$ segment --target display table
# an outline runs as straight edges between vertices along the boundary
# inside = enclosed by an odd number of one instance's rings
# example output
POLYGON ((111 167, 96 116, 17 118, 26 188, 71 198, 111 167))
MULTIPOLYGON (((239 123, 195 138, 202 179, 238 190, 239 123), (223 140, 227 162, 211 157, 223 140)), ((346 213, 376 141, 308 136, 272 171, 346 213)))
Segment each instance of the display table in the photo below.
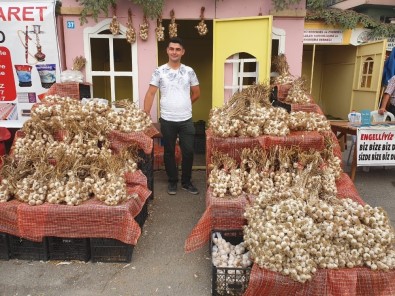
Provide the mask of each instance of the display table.
POLYGON ((45 237, 49 236, 75 238, 113 238, 128 244, 135 245, 140 237, 141 231, 140 227, 134 218, 139 214, 147 199, 151 193, 147 188, 146 177, 139 171, 127 176, 128 184, 128 194, 137 193, 139 197, 115 206, 107 206, 103 202, 93 199, 86 201, 82 204, 77 206, 60 205, 45 203, 39 206, 31 206, 17 200, 11 200, 0 204, 0 232, 6 233, 33 241, 40 241, 45 237))

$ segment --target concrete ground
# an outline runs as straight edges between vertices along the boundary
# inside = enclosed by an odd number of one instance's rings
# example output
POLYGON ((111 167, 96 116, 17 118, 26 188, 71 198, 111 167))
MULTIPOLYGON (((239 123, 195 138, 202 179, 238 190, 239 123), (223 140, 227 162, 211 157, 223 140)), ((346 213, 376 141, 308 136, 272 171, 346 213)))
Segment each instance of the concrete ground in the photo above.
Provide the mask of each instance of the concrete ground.
MULTIPOLYGON (((208 246, 189 254, 185 254, 183 249, 185 240, 201 216, 205 208, 205 180, 206 176, 204 170, 194 170, 192 179, 201 192, 197 197, 181 190, 174 196, 170 196, 166 193, 167 183, 164 171, 156 171, 154 175, 155 196, 149 207, 149 216, 143 228, 143 233, 134 249, 131 263, 93 263, 49 261, 45 262, 16 260, 0 261, 0 295, 36 296, 41 295, 50 296, 55 295, 59 296, 138 295, 200 296, 211 295, 211 267, 208 246)), ((395 168, 373 167, 368 173, 358 167, 355 181, 355 185, 363 200, 373 206, 381 206, 386 210, 390 217, 392 225, 395 225, 395 198, 393 193, 395 188, 395 168)), ((342 156, 346 161, 349 151, 345 151, 342 156)), ((344 170, 349 173, 350 167, 345 165, 344 170)))

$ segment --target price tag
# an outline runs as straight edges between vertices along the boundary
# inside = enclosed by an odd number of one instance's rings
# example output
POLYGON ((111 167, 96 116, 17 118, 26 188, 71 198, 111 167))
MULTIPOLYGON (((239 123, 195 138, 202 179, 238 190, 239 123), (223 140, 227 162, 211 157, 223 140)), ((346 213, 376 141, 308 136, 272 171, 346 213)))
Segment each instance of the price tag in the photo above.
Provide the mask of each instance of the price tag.
POLYGON ((15 85, 14 74, 12 66, 11 56, 8 48, 0 46, 0 102, 5 101, 14 101, 16 98, 16 89, 15 85))

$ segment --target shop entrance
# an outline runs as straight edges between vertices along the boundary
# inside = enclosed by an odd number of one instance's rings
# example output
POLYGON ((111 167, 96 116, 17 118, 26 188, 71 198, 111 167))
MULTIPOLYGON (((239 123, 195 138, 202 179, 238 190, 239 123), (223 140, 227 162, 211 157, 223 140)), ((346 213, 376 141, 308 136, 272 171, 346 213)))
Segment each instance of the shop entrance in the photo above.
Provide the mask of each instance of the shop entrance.
POLYGON ((381 80, 385 55, 386 42, 385 40, 357 46, 347 45, 305 45, 303 52, 302 77, 309 83, 310 91, 315 101, 320 107, 328 119, 347 119, 348 114, 351 110, 355 110, 359 111, 363 109, 376 110, 380 98, 381 80))

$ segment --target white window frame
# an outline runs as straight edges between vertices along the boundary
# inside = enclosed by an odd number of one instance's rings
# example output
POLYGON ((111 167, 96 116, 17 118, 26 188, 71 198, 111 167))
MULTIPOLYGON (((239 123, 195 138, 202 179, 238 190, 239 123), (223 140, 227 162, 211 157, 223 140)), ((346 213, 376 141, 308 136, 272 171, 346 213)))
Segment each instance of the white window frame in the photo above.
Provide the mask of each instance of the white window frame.
POLYGON ((278 55, 283 54, 285 54, 285 47, 286 35, 285 30, 279 28, 273 27, 272 30, 272 39, 279 40, 279 42, 278 55))
MULTIPOLYGON (((120 32, 118 35, 106 34, 98 34, 101 32, 109 29, 112 19, 106 19, 91 27, 85 28, 83 33, 84 43, 84 52, 87 63, 86 64, 86 82, 92 83, 94 76, 110 76, 111 98, 105 98, 114 103, 116 99, 115 92, 115 77, 132 77, 133 87, 133 101, 138 107, 139 103, 138 78, 137 41, 131 45, 131 58, 133 67, 133 71, 115 71, 114 60, 114 56, 113 39, 125 39, 126 43, 126 27, 120 24, 120 32), (109 55, 110 71, 92 71, 92 62, 90 40, 92 38, 99 38, 108 39, 109 43, 109 55)), ((95 88, 93 84, 91 88, 95 88)))
MULTIPOLYGON (((255 78, 255 81, 258 81, 259 77, 258 76, 259 71, 258 70, 259 64, 256 59, 252 58, 246 59, 239 59, 239 53, 233 55, 233 57, 226 60, 225 63, 228 64, 233 64, 233 72, 232 85, 224 85, 224 90, 231 90, 232 95, 238 91, 240 91, 248 87, 248 85, 242 85, 243 78, 250 77, 255 78), (244 63, 251 63, 256 62, 256 72, 244 72, 244 63)), ((285 39, 286 35, 285 30, 279 28, 273 27, 272 30, 272 39, 279 40, 278 54, 285 54, 285 39)))
POLYGON ((239 59, 239 53, 233 55, 233 57, 225 61, 226 64, 233 64, 232 74, 233 72, 232 85, 225 85, 223 89, 232 91, 232 95, 238 91, 241 91, 251 85, 243 85, 243 78, 247 78, 250 77, 255 78, 255 81, 259 81, 258 80, 259 67, 258 69, 259 64, 255 58, 239 59), (250 72, 244 72, 244 65, 247 63, 256 63, 256 71, 250 72))

